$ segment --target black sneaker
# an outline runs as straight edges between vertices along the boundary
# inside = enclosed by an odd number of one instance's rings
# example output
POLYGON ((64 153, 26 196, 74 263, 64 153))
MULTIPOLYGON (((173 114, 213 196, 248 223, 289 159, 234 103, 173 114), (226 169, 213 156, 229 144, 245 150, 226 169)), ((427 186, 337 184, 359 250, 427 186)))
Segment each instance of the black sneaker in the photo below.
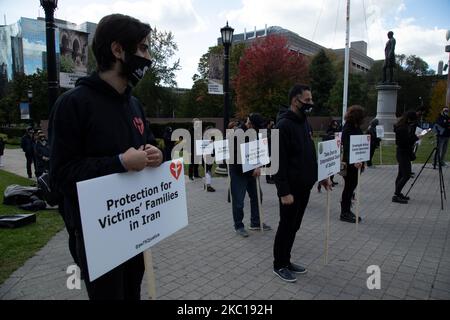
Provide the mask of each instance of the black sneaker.
POLYGON ((212 187, 209 185, 206 187, 207 192, 215 192, 216 190, 212 187))
MULTIPOLYGON (((340 218, 341 221, 352 223, 356 223, 356 214, 355 216, 352 212, 348 212, 346 213, 341 213, 340 218)), ((358 222, 361 222, 361 217, 358 217, 358 222)))
MULTIPOLYGON (((264 222, 263 224, 263 231, 269 231, 273 229, 268 225, 267 226, 264 222)), ((261 230, 260 225, 256 225, 258 226, 251 226, 250 225, 249 230, 259 230, 257 231, 261 230)))
POLYGON ((401 196, 394 195, 392 198, 392 202, 404 204, 407 204, 408 202, 407 200, 400 197, 401 196))
POLYGON ((307 273, 307 269, 299 265, 293 263, 292 262, 288 268, 288 270, 294 273, 299 274, 305 274, 307 273))
POLYGON ((282 268, 280 269, 274 269, 273 272, 279 277, 283 280, 287 282, 291 282, 292 283, 297 281, 296 277, 286 268, 282 268))
POLYGON ((401 193, 397 196, 400 197, 402 199, 409 201, 410 199, 410 197, 404 195, 404 194, 401 193))

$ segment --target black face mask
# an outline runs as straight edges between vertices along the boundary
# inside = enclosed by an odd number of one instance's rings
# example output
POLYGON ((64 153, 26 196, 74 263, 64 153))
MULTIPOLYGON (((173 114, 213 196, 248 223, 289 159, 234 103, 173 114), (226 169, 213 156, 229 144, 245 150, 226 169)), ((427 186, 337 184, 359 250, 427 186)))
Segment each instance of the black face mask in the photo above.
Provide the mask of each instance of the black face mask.
POLYGON ((123 71, 126 76, 133 87, 137 85, 139 81, 143 78, 146 72, 150 69, 152 62, 151 60, 135 55, 130 55, 126 54, 125 59, 125 63, 123 60, 122 63, 124 69, 123 71))
POLYGON ((303 113, 308 113, 312 112, 314 105, 312 104, 303 103, 301 100, 297 99, 298 102, 301 103, 301 107, 297 108, 303 113))

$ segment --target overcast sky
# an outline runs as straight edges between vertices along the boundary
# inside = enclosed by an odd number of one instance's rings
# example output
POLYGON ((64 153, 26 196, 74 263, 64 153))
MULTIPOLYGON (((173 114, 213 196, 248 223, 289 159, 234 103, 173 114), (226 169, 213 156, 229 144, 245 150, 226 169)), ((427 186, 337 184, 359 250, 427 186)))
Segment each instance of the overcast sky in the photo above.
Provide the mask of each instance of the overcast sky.
MULTIPOLYGON (((260 30, 266 26, 281 26, 323 46, 333 48, 343 48, 345 44, 345 0, 145 0, 59 0, 55 14, 57 18, 77 23, 88 21, 97 23, 102 16, 112 13, 121 13, 133 16, 161 30, 173 31, 179 50, 177 56, 181 61, 182 70, 177 73, 178 87, 188 88, 192 87, 192 76, 196 73, 199 59, 211 46, 215 45, 220 34, 220 28, 224 26, 227 20, 237 33, 253 31, 255 26, 260 30)), ((368 55, 375 59, 383 59, 387 31, 393 30, 397 41, 396 54, 414 54, 421 57, 436 71, 439 60, 448 63, 449 56, 445 52, 445 38, 446 30, 450 29, 450 0, 351 0, 351 41, 364 40, 368 43, 368 55)), ((8 24, 15 22, 21 17, 34 18, 45 15, 39 5, 39 0, 0 0, 0 16, 2 24, 5 16, 8 24)))

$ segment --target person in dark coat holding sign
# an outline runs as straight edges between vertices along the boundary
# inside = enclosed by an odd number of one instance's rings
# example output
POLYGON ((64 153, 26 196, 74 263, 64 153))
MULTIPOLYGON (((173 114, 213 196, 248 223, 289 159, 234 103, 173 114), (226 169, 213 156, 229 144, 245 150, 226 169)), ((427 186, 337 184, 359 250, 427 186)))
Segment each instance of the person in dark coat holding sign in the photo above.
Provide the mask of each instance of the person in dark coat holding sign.
MULTIPOLYGON (((251 211, 250 226, 249 230, 261 230, 258 202, 258 196, 257 192, 262 192, 257 189, 257 183, 256 179, 260 176, 261 172, 260 168, 255 169, 247 172, 243 172, 242 162, 239 156, 240 154, 240 147, 238 144, 239 139, 234 136, 234 163, 229 165, 231 185, 232 206, 234 227, 237 234, 244 238, 249 236, 243 222, 244 214, 244 204, 245 194, 248 193, 250 200, 251 211)), ((257 132, 265 127, 265 120, 259 113, 254 113, 249 115, 246 122, 239 127, 243 132, 252 129, 257 132)), ((266 231, 272 230, 270 226, 263 223, 263 230, 266 231)), ((245 143, 250 142, 246 140, 245 143)))
MULTIPOLYGON (((274 243, 274 253, 273 272, 283 280, 287 282, 293 282, 297 280, 294 274, 303 274, 307 272, 305 268, 291 262, 291 252, 296 234, 300 227, 309 199, 311 190, 318 178, 318 167, 315 148, 311 133, 311 128, 307 120, 307 115, 313 108, 311 89, 304 85, 295 85, 290 89, 289 96, 290 109, 281 110, 276 127, 279 131, 279 171, 274 177, 279 199, 280 213, 280 220, 274 243)), ((327 189, 332 189, 328 179, 320 183, 327 189)))
MULTIPOLYGON (((349 164, 350 157, 350 136, 357 135, 363 135, 363 131, 360 128, 365 117, 364 110, 361 106, 356 105, 349 108, 345 116, 345 123, 342 134, 343 156, 343 160, 346 169, 344 178, 345 184, 341 200, 341 211, 340 220, 351 223, 356 223, 356 215, 351 211, 352 199, 354 191, 358 184, 358 168, 364 168, 364 164, 362 163, 349 164)), ((357 222, 361 221, 360 216, 357 222)))
MULTIPOLYGON (((52 184, 64 196, 64 219, 69 228, 75 232, 78 261, 90 299, 115 299, 136 300, 140 299, 140 289, 144 271, 143 253, 139 254, 93 281, 89 279, 76 185, 77 182, 117 173, 142 170, 146 167, 158 167, 163 159, 162 151, 155 147, 156 142, 146 122, 142 106, 138 100, 131 95, 131 90, 142 78, 151 65, 149 43, 150 26, 131 17, 119 14, 114 14, 102 18, 97 27, 92 44, 92 48, 97 62, 97 72, 90 76, 78 80, 75 88, 61 95, 52 110, 49 131, 51 149, 50 172, 52 184)), ((108 248, 105 243, 105 250, 115 250, 115 248, 108 248)))
POLYGON ((398 174, 395 183, 395 192, 392 201, 398 203, 407 204, 410 199, 401 192, 403 188, 411 177, 411 172, 412 168, 411 161, 414 161, 416 157, 414 153, 414 146, 417 140, 419 140, 415 133, 418 121, 416 112, 412 111, 409 111, 404 114, 394 126, 394 130, 396 138, 396 144, 397 146, 396 155, 398 163, 398 174))

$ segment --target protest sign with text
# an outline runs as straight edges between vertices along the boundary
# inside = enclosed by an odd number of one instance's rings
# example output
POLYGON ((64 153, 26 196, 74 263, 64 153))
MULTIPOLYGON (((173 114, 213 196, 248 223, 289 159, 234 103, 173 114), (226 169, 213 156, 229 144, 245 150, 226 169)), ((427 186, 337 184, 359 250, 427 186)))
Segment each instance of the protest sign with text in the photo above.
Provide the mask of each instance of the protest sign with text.
POLYGON ((319 142, 318 147, 318 180, 320 181, 327 178, 340 172, 340 153, 341 155, 340 146, 340 141, 336 139, 323 142, 319 142))
POLYGON ((195 153, 196 151, 196 155, 210 155, 213 153, 214 149, 214 144, 212 140, 196 140, 195 142, 196 148, 195 153))
POLYGON ((186 197, 183 163, 182 159, 165 162, 159 168, 147 168, 139 172, 132 172, 110 175, 80 182, 77 185, 83 233, 90 280, 94 280, 126 261, 147 249, 184 227, 188 224, 186 197))
POLYGON ((384 132, 384 127, 383 125, 379 125, 377 126, 376 127, 376 134, 377 138, 382 138, 380 139, 384 138, 385 132, 384 134, 385 130, 384 132))
POLYGON ((224 160, 229 160, 230 157, 229 142, 228 140, 222 140, 218 141, 215 141, 214 144, 214 149, 216 163, 224 160))
POLYGON ((350 137, 350 150, 349 163, 351 164, 368 161, 370 160, 370 135, 354 135, 350 137))
POLYGON ((263 138, 265 139, 257 140, 246 143, 240 145, 241 157, 242 167, 244 173, 255 169, 268 164, 270 161, 268 143, 268 138, 263 138))

